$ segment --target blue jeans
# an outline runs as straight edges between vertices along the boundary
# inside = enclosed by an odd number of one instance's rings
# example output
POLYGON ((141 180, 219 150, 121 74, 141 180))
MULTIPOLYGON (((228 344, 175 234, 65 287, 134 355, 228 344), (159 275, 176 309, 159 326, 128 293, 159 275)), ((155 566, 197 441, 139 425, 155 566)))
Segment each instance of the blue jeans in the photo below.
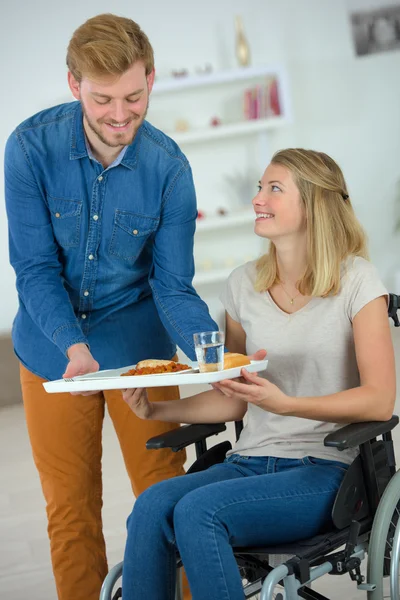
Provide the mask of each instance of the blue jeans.
POLYGON ((331 511, 336 494, 348 466, 340 462, 313 458, 291 459, 268 457, 248 457, 232 454, 221 464, 215 465, 205 471, 181 476, 155 484, 138 497, 128 521, 128 535, 123 568, 123 600, 174 600, 177 552, 181 556, 187 575, 194 600, 244 600, 244 595, 240 576, 233 552, 233 546, 262 546, 296 541, 314 536, 331 525, 331 511))

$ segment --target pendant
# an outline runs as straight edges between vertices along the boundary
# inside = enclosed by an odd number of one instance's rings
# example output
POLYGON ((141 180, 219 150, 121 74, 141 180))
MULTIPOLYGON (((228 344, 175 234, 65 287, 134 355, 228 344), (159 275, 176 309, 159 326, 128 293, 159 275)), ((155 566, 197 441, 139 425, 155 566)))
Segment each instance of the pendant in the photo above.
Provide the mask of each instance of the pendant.
POLYGON ((293 303, 294 299, 291 299, 290 302, 291 305, 293 305, 293 303))

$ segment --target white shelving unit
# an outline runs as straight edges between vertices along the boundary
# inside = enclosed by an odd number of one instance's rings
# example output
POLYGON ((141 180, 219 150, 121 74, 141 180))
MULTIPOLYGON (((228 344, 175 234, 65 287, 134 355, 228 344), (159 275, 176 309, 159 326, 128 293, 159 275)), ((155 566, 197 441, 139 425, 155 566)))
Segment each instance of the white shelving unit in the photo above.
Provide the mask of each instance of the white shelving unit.
POLYGON ((230 214, 218 216, 219 217, 211 217, 197 220, 196 229, 196 233, 215 230, 220 230, 240 226, 246 223, 253 223, 255 220, 255 214, 253 210, 245 209, 246 210, 237 211, 230 214))
POLYGON ((196 275, 194 279, 194 286, 207 286, 207 294, 213 288, 215 296, 221 284, 236 266, 261 254, 265 247, 264 242, 253 234, 254 212, 250 203, 256 192, 257 178, 247 198, 249 209, 243 209, 243 200, 234 199, 234 192, 227 187, 227 177, 245 171, 249 165, 255 166, 260 177, 271 156, 269 149, 270 136, 291 123, 291 104, 286 72, 281 65, 270 66, 247 67, 193 76, 180 77, 156 81, 152 91, 149 120, 176 141, 187 156, 192 167, 198 199, 198 207, 206 216, 197 222, 195 244, 196 275), (244 89, 262 84, 268 79, 273 77, 277 79, 280 109, 280 115, 246 121, 243 116, 242 101, 244 89), (189 124, 187 131, 175 131, 176 122, 183 119, 189 124), (212 127, 211 118, 217 116, 222 123, 212 127), (224 208, 228 214, 216 216, 219 208, 224 208))
POLYGON ((186 144, 211 141, 217 139, 221 139, 247 135, 278 128, 287 124, 287 120, 284 117, 279 116, 263 119, 257 119, 222 125, 186 132, 173 132, 167 133, 179 144, 186 144))
POLYGON ((287 83, 285 73, 281 65, 266 65, 268 66, 243 67, 234 69, 217 71, 200 75, 180 77, 156 80, 151 94, 160 94, 178 91, 182 91, 186 89, 227 84, 233 82, 250 80, 262 77, 278 76, 285 86, 287 83))

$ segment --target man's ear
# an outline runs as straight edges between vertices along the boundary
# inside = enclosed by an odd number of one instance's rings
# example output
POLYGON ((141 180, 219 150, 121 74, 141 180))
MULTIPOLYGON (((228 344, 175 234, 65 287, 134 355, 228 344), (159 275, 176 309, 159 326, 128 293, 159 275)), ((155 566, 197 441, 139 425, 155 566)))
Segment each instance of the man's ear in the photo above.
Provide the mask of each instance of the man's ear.
POLYGON ((68 71, 68 84, 71 91, 75 99, 80 100, 80 85, 79 83, 74 77, 70 71, 68 71))
POLYGON ((155 70, 154 67, 150 74, 146 76, 148 88, 148 93, 150 94, 152 90, 154 82, 155 76, 155 70))

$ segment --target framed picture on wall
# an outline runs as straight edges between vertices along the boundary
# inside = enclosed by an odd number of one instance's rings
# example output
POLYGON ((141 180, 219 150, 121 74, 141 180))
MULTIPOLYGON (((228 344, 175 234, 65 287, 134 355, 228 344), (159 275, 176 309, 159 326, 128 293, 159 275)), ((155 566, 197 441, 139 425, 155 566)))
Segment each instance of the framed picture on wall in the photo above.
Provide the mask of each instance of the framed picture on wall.
POLYGON ((400 51, 400 3, 397 3, 371 10, 355 11, 351 13, 351 22, 354 45, 357 56, 363 56, 381 52, 394 51, 400 51))

